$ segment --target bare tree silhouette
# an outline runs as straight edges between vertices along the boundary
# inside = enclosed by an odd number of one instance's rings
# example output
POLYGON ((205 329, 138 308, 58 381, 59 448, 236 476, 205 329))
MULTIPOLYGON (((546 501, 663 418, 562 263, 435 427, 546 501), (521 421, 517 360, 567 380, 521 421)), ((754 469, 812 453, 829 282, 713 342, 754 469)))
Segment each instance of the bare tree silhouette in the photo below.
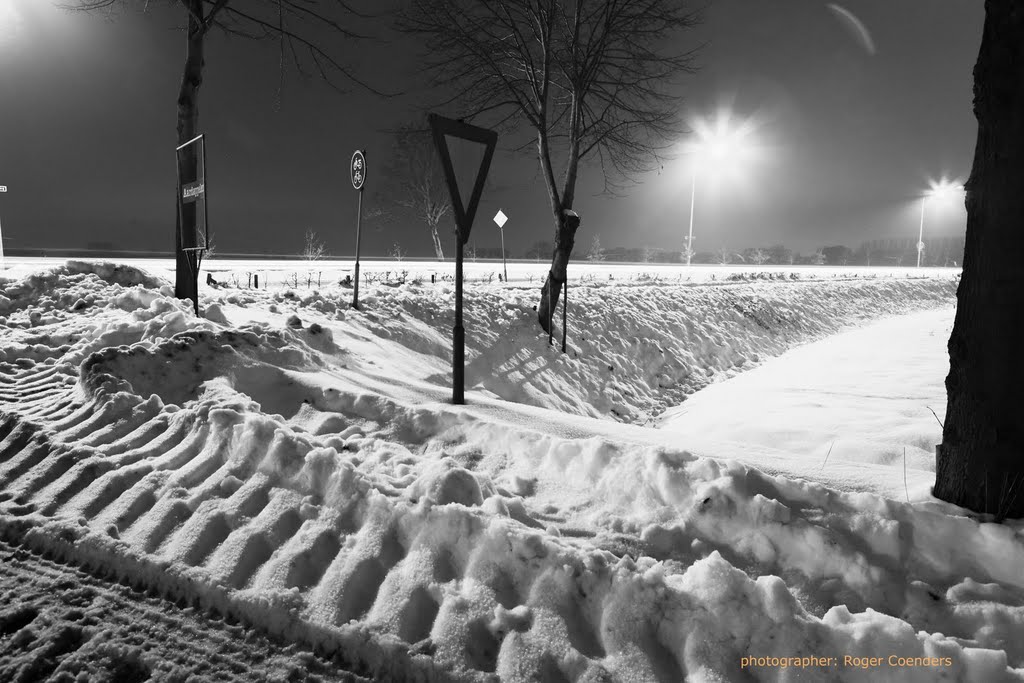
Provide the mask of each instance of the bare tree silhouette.
MULTIPOLYGON (((165 0, 167 4, 180 7, 185 23, 186 52, 182 77, 177 96, 177 142, 181 145, 195 138, 199 130, 199 91, 203 84, 207 35, 215 28, 225 34, 257 40, 274 40, 277 44, 282 77, 288 61, 302 75, 316 74, 338 90, 342 84, 357 85, 378 93, 349 69, 336 47, 339 38, 354 39, 365 37, 347 27, 353 19, 368 16, 358 12, 343 0, 173 0, 165 0)), ((196 251, 183 251, 182 233, 194 228, 194 211, 187 211, 176 219, 175 247, 176 261, 175 297, 196 300, 199 257, 196 251)), ((74 11, 96 12, 134 5, 130 0, 68 0, 61 7, 74 11)), ((194 163, 194 148, 186 148, 182 172, 194 163)))
POLYGON ((384 175, 382 195, 400 205, 409 209, 425 222, 430 231, 435 254, 438 260, 444 260, 443 246, 438 229, 440 222, 451 210, 450 200, 437 154, 435 150, 427 122, 423 121, 421 125, 407 124, 395 131, 392 152, 392 159, 384 175))
POLYGON ((554 240, 551 267, 542 290, 537 320, 546 332, 565 277, 580 219, 573 209, 580 162, 592 158, 601 166, 607 191, 615 190, 617 183, 656 165, 659 151, 682 130, 679 99, 666 85, 693 70, 692 51, 681 48, 681 33, 695 25, 698 15, 680 0, 527 0, 411 0, 400 21, 401 29, 422 39, 428 51, 426 61, 433 85, 452 95, 446 103, 457 103, 464 118, 491 118, 498 127, 517 129, 524 123, 529 135, 520 148, 535 145, 554 220, 554 240))

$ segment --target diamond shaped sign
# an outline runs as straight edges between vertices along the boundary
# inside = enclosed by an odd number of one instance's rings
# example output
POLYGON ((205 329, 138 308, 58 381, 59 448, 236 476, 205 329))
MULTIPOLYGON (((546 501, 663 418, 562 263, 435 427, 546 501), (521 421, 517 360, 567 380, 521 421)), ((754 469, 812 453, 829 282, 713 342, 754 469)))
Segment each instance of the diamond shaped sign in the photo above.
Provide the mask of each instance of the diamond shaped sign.
POLYGON ((500 209, 493 219, 499 228, 503 228, 508 219, 506 215, 500 209))

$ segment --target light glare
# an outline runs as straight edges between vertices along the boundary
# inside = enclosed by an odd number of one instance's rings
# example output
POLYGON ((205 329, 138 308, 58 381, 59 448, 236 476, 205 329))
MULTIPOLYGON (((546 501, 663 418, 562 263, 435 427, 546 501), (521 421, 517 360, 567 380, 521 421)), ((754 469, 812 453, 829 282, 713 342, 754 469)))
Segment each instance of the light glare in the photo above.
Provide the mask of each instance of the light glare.
POLYGON ((940 201, 951 198, 964 192, 963 185, 943 179, 938 182, 931 182, 930 189, 926 192, 926 196, 932 199, 940 201))
POLYGON ((12 42, 17 36, 21 29, 22 18, 13 1, 14 0, 0 0, 0 48, 7 42, 12 42))
POLYGON ((753 125, 747 120, 735 125, 731 113, 722 110, 713 122, 701 118, 692 123, 697 140, 688 144, 688 151, 695 156, 695 161, 704 172, 719 173, 738 170, 753 159, 756 146, 753 134, 753 125))

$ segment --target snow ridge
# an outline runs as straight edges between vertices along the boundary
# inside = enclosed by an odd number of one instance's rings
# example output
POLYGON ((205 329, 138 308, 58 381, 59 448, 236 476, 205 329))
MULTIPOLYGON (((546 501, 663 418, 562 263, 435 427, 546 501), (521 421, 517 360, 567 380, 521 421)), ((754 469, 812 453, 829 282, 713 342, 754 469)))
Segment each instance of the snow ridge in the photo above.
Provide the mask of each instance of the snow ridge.
MULTIPOLYGON (((39 296, 30 309, 12 305, 0 357, 0 537, 201 609, 210 609, 337 656, 374 678, 387 680, 644 681, 779 679, 780 669, 742 667, 742 656, 899 654, 904 657, 950 657, 943 671, 918 667, 893 670, 899 680, 1012 680, 1024 662, 1019 571, 1024 551, 1020 530, 778 478, 738 465, 694 457, 684 451, 551 436, 465 409, 412 402, 367 388, 338 364, 360 365, 342 335, 396 327, 402 317, 415 317, 402 339, 428 339, 435 316, 412 316, 413 292, 380 289, 371 295, 387 316, 359 318, 357 328, 288 327, 259 323, 233 328, 191 316, 186 305, 149 286, 70 271, 59 275, 87 306, 62 296, 39 296), (970 557, 942 554, 943 538, 974 539, 970 557), (1007 623, 999 632, 985 626, 996 614, 1007 623)), ((890 293, 828 292, 818 298, 864 312, 890 293)), ((949 282, 891 283, 928 299, 949 296, 949 282)), ((806 669, 811 680, 862 680, 862 669, 806 669)), ((695 291, 671 296, 706 298, 710 312, 734 295, 695 291)), ((616 291, 595 288, 593 302, 620 309, 616 291)))

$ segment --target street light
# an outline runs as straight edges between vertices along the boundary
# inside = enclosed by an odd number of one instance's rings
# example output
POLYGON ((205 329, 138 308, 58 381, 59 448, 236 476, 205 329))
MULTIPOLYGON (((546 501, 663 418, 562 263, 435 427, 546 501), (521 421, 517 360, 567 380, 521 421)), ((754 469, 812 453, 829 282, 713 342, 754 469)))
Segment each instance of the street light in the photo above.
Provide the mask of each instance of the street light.
POLYGON ((949 198, 964 191, 964 186, 944 180, 937 183, 932 183, 930 189, 923 194, 922 199, 919 232, 919 239, 917 245, 917 268, 921 267, 921 260, 924 247, 923 236, 923 231, 926 206, 929 199, 941 200, 949 198))
MULTIPOLYGON (((0 269, 5 269, 5 260, 3 246, 2 225, 0 225, 0 269)), ((7 193, 7 186, 3 185, 0 185, 0 193, 7 193)))
POLYGON ((698 140, 690 145, 691 152, 696 156, 692 174, 689 226, 687 241, 687 267, 691 264, 693 252, 692 246, 697 172, 698 164, 706 166, 711 173, 720 172, 736 168, 752 156, 753 145, 750 139, 753 127, 749 121, 734 125, 728 112, 721 112, 713 123, 702 119, 695 121, 694 127, 698 140))

